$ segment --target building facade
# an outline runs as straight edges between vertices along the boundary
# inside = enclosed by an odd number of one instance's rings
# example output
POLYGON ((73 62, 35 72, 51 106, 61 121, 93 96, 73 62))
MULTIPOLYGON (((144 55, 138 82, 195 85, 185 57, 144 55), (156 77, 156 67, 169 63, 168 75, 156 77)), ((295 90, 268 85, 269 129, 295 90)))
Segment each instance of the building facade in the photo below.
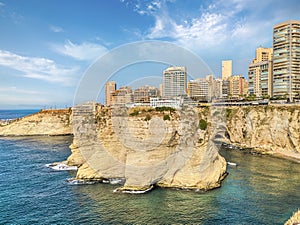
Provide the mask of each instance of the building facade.
POLYGON ((163 97, 174 97, 186 95, 187 78, 186 67, 170 67, 163 71, 163 97))
POLYGON ((245 79, 245 78, 240 75, 236 75, 229 78, 229 96, 232 98, 239 98, 247 94, 248 92, 248 83, 245 79))
POLYGON ((115 81, 108 81, 105 86, 105 105, 107 106, 111 106, 112 104, 112 92, 113 94, 116 90, 117 86, 115 81))
POLYGON ((133 95, 134 103, 149 103, 151 97, 157 97, 159 96, 159 92, 158 88, 145 85, 147 86, 140 87, 134 90, 133 95))
POLYGON ((225 80, 226 80, 232 76, 232 60, 223 60, 222 63, 222 79, 225 80))
POLYGON ((256 55, 251 64, 250 63, 248 67, 249 87, 249 94, 254 94, 259 97, 266 96, 272 97, 273 87, 273 74, 272 67, 273 49, 271 48, 266 48, 260 47, 256 49, 256 55))
POLYGON ((207 78, 198 78, 194 80, 190 80, 188 83, 188 96, 194 100, 199 101, 208 101, 209 95, 209 84, 206 79, 207 78))
POLYGON ((131 87, 127 86, 123 86, 125 87, 120 87, 120 89, 116 90, 112 93, 112 100, 111 105, 121 105, 134 102, 133 101, 133 95, 131 87))
POLYGON ((273 93, 273 97, 283 97, 287 98, 291 101, 296 97, 300 96, 300 21, 292 20, 275 25, 273 28, 273 93))

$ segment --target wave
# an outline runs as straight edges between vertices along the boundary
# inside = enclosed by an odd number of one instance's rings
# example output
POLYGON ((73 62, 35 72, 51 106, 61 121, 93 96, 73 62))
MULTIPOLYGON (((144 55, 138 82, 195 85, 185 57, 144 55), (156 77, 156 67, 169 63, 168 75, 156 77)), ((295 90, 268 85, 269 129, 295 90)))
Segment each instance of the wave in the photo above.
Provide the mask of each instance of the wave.
POLYGON ((80 179, 72 178, 70 178, 66 180, 66 182, 72 185, 81 185, 90 184, 94 184, 97 182, 95 181, 91 181, 80 179))
POLYGON ((53 163, 55 164, 46 164, 45 166, 54 170, 59 171, 67 171, 74 170, 78 170, 78 167, 76 166, 69 166, 63 163, 58 163, 60 164, 53 163))

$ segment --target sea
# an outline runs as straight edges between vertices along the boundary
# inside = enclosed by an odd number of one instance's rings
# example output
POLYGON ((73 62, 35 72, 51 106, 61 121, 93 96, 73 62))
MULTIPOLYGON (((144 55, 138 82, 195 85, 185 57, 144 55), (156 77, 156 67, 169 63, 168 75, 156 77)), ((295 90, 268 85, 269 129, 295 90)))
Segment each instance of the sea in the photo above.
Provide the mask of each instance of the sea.
MULTIPOLYGON (((229 161, 237 163, 238 167, 228 166, 227 170, 229 174, 223 182, 222 187, 207 192, 157 188, 148 193, 139 195, 135 194, 120 194, 112 191, 120 186, 109 184, 89 184, 73 185, 65 181, 75 176, 75 171, 54 171, 44 165, 50 163, 65 160, 71 154, 69 146, 72 142, 72 136, 54 137, 41 136, 37 137, 0 137, 0 224, 283 224, 300 206, 300 164, 283 159, 267 156, 250 154, 248 151, 225 148, 220 149, 220 153, 229 161)), ((25 112, 14 111, 4 113, 8 120, 25 112)), ((0 112, 0 118, 4 116, 0 112)), ((28 113, 33 113, 29 109, 28 113)))

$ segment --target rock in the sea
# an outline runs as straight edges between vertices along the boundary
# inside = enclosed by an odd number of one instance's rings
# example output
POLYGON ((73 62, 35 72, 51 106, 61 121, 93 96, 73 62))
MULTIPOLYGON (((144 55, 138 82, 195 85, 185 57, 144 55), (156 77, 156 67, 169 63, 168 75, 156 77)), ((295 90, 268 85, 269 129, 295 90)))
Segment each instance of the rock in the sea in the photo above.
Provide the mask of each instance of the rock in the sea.
POLYGON ((125 178, 125 185, 118 190, 122 192, 140 193, 150 189, 154 186, 208 190, 219 186, 226 173, 226 163, 223 157, 219 155, 218 150, 213 140, 219 131, 210 126, 199 128, 199 117, 208 124, 211 118, 207 108, 197 110, 191 107, 185 107, 181 110, 175 111, 156 111, 150 108, 131 109, 121 108, 112 109, 97 107, 93 104, 85 104, 74 108, 73 121, 74 144, 72 148, 72 155, 76 154, 79 158, 71 156, 68 160, 73 166, 77 160, 81 165, 77 173, 77 179, 98 179, 125 178), (132 110, 138 110, 138 113, 132 113, 132 110))
POLYGON ((291 217, 285 224, 286 225, 300 225, 300 210, 298 210, 298 211, 294 213, 291 217))

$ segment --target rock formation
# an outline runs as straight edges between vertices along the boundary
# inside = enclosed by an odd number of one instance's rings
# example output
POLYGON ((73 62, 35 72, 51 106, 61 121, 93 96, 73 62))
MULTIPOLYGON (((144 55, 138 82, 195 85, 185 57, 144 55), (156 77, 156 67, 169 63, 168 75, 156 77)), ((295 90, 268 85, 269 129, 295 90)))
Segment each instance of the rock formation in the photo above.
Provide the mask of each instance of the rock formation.
POLYGON ((71 124, 72 118, 72 112, 68 108, 63 110, 41 110, 40 112, 21 118, 17 119, 6 125, 0 127, 0 136, 17 136, 38 135, 68 135, 72 134, 72 129, 71 124))
POLYGON ((108 180, 114 178, 125 178, 125 185, 118 190, 123 192, 132 191, 142 191, 151 189, 155 185, 165 187, 170 187, 194 189, 208 190, 219 186, 226 173, 226 162, 219 154, 216 145, 213 140, 217 130, 213 131, 213 126, 199 129, 199 118, 203 117, 207 123, 210 119, 209 109, 196 110, 190 107, 186 107, 178 111, 156 111, 150 108, 128 110, 124 108, 111 109, 96 107, 92 104, 86 104, 74 108, 73 121, 74 142, 71 147, 72 153, 68 160, 68 164, 80 166, 77 175, 77 179, 89 179, 108 180))
POLYGON ((300 223, 300 210, 298 210, 298 211, 294 213, 288 221, 286 221, 285 225, 299 225, 300 223))
POLYGON ((226 109, 227 131, 227 142, 239 146, 253 149, 259 152, 269 154, 279 154, 294 157, 299 157, 300 149, 300 106, 295 105, 277 106, 268 105, 270 106, 260 106, 252 107, 254 106, 240 107, 231 107, 226 109))

